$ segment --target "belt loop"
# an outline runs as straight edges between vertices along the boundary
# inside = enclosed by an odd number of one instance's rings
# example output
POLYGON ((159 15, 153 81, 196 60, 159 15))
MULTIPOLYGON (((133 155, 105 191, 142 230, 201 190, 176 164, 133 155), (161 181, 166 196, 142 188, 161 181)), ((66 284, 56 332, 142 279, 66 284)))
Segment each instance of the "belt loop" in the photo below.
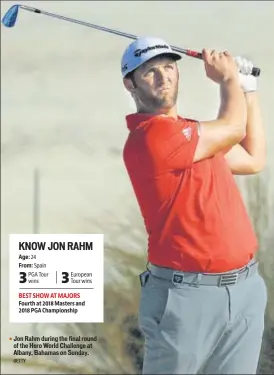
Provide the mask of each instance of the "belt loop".
POLYGON ((250 266, 248 263, 247 267, 247 271, 246 278, 248 277, 250 270, 250 266))
POLYGON ((202 277, 202 274, 200 273, 199 273, 196 275, 196 279, 193 283, 189 284, 195 287, 198 288, 202 277))

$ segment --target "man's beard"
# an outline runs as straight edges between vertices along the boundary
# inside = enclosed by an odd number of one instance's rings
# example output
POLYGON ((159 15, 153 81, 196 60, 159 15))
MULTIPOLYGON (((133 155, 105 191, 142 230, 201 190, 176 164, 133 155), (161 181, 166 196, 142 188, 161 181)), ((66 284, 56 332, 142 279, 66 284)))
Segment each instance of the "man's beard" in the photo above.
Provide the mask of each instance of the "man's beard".
POLYGON ((144 90, 139 88, 138 96, 139 100, 139 104, 140 108, 142 111, 146 109, 149 110, 168 110, 175 106, 176 102, 177 102, 178 92, 178 82, 172 92, 168 91, 164 92, 164 95, 160 96, 156 96, 144 90))

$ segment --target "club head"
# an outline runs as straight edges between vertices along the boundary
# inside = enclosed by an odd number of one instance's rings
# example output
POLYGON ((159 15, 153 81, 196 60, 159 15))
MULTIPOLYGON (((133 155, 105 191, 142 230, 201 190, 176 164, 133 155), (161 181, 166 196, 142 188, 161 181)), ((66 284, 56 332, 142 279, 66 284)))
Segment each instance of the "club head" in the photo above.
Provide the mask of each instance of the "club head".
POLYGON ((3 25, 10 28, 11 26, 12 28, 15 24, 17 19, 18 12, 20 5, 14 5, 7 11, 2 20, 3 25))

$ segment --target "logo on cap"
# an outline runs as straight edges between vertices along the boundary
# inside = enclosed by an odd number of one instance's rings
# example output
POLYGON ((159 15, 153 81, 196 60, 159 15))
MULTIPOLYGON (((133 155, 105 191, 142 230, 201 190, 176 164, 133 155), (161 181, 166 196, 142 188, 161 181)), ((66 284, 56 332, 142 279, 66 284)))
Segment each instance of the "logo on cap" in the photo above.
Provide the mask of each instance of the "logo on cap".
POLYGON ((126 63, 122 68, 122 72, 126 71, 128 69, 128 65, 126 63))
POLYGON ((139 57, 144 53, 146 53, 151 50, 158 49, 168 49, 169 51, 169 46, 165 44, 164 45, 160 45, 160 44, 158 45, 150 46, 144 49, 139 49, 135 50, 134 55, 135 57, 139 57))

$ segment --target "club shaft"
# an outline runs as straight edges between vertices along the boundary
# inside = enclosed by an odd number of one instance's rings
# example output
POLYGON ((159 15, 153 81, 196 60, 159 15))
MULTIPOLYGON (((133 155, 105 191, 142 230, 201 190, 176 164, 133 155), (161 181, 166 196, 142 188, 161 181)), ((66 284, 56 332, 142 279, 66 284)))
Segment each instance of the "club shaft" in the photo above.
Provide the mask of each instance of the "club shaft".
MULTIPOLYGON (((127 38, 135 40, 139 37, 135 35, 123 32, 118 30, 112 29, 87 22, 79 20, 74 19, 53 13, 48 12, 40 10, 39 9, 23 5, 22 4, 21 9, 22 9, 39 14, 41 14, 55 18, 74 23, 89 27, 95 29, 117 35, 127 38)), ((187 54, 194 57, 201 58, 201 54, 197 52, 181 48, 175 46, 171 46, 171 47, 174 51, 182 53, 187 54)))
POLYGON ((94 24, 87 22, 70 18, 52 13, 44 11, 42 11, 38 9, 26 6, 21 6, 22 9, 36 13, 46 15, 55 18, 59 19, 78 24, 85 26, 102 31, 108 32, 117 35, 132 39, 137 39, 137 36, 119 31, 94 24))
MULTIPOLYGON (((103 31, 130 39, 136 40, 138 37, 135 35, 123 32, 118 30, 112 29, 106 27, 75 19, 52 13, 45 11, 40 10, 36 8, 23 5, 19 5, 21 9, 39 14, 41 14, 58 19, 66 21, 85 26, 102 31, 103 31)), ((188 49, 186 49, 171 45, 171 48, 175 51, 186 55, 192 57, 202 60, 202 53, 198 52, 188 49)), ((260 75, 260 69, 255 67, 254 66, 252 73, 255 77, 260 75)))

